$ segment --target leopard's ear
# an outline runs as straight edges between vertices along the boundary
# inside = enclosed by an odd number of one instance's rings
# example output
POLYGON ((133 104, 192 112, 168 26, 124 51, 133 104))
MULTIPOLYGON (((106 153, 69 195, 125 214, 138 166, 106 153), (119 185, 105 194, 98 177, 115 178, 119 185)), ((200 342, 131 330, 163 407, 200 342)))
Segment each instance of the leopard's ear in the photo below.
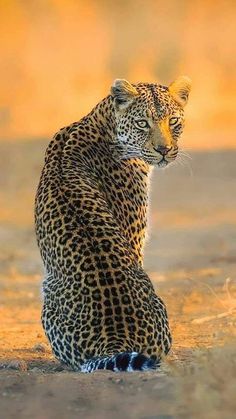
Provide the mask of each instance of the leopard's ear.
POLYGON ((113 84, 111 88, 111 95, 114 97, 115 101, 116 107, 121 110, 126 108, 131 105, 137 96, 138 92, 135 87, 126 80, 124 79, 116 79, 113 84))
POLYGON ((191 80, 186 76, 179 76, 175 81, 170 84, 169 88, 168 88, 171 95, 177 103, 178 103, 183 107, 187 104, 189 95, 191 88, 191 80))

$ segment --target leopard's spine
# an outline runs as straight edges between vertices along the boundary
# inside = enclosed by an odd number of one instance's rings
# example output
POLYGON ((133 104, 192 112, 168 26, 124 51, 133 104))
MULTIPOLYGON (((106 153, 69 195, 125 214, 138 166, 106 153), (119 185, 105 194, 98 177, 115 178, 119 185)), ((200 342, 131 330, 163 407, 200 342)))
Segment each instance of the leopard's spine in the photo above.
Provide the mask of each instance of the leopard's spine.
POLYGON ((110 370, 116 372, 129 371, 142 371, 155 369, 159 366, 159 362, 140 353, 134 352, 121 352, 123 353, 116 354, 112 356, 108 356, 96 357, 92 358, 83 364, 81 368, 81 372, 88 373, 92 372, 96 370, 110 370))

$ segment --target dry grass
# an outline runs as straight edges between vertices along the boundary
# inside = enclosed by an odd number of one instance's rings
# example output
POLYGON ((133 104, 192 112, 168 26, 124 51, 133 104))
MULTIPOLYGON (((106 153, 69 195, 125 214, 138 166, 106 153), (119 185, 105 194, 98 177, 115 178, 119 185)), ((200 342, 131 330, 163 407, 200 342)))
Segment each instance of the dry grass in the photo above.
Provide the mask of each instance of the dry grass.
POLYGON ((236 313, 236 297, 235 299, 230 291, 230 285, 232 282, 231 278, 226 278, 225 282, 222 288, 222 295, 218 296, 212 287, 211 287, 207 284, 202 284, 208 288, 219 303, 220 306, 223 306, 226 311, 210 316, 206 316, 192 320, 192 323, 197 324, 202 324, 208 321, 219 319, 230 316, 236 313))

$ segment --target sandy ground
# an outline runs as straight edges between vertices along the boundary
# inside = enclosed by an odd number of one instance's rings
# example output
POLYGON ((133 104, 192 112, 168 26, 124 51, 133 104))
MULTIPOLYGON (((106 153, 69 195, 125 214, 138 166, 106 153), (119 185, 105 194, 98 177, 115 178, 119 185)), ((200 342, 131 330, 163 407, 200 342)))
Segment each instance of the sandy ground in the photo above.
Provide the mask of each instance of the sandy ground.
POLYGON ((26 143, 0 144, 0 215, 1 219, 0 240, 0 417, 5 419, 12 418, 138 418, 142 419, 199 418, 236 418, 236 269, 236 195, 235 190, 236 152, 192 153, 191 158, 168 169, 154 172, 152 182, 149 240, 146 246, 145 266, 156 288, 167 304, 174 341, 172 352, 157 372, 121 374, 102 372, 85 375, 70 371, 59 364, 52 355, 41 327, 40 320, 42 267, 33 232, 33 198, 42 164, 46 142, 40 141, 26 143))

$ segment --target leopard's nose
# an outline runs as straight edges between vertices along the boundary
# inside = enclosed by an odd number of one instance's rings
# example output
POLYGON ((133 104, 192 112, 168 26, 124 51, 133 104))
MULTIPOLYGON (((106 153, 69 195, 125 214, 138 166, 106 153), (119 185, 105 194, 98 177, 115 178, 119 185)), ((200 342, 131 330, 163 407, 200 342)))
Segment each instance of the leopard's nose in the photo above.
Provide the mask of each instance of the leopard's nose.
POLYGON ((172 147, 170 146, 165 146, 159 145, 159 146, 154 148, 154 150, 158 152, 162 155, 164 156, 170 151, 172 147))

